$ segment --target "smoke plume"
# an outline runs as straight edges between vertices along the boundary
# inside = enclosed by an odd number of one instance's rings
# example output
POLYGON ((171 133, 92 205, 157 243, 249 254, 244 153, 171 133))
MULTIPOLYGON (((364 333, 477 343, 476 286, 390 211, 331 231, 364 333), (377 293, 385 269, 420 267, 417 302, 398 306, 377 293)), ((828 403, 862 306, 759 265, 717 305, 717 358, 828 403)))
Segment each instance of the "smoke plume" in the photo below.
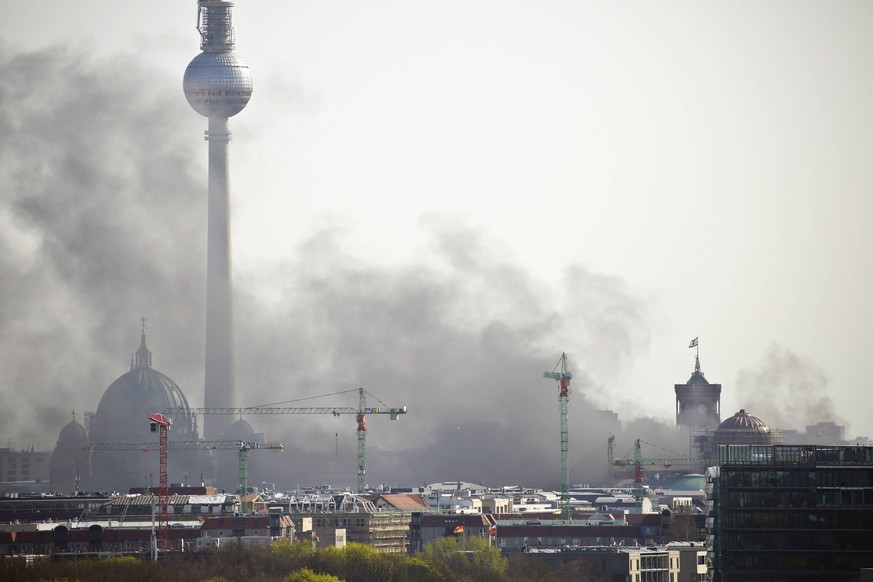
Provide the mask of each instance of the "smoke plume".
MULTIPOLYGON (((281 262, 258 271, 236 264, 237 400, 241 406, 280 402, 365 387, 372 405, 407 406, 410 412, 395 422, 376 414, 368 418, 368 482, 411 485, 434 480, 465 479, 491 484, 512 482, 557 487, 559 468, 558 386, 541 376, 569 349, 574 377, 570 407, 571 476, 574 482, 599 481, 606 472, 606 438, 621 429, 613 418, 596 411, 609 405, 613 383, 649 343, 646 304, 620 280, 567 264, 564 282, 557 290, 540 283, 477 226, 437 215, 421 219, 422 238, 415 260, 390 267, 355 257, 342 229, 328 225, 315 231, 281 262)), ((125 58, 102 61, 59 49, 17 54, 6 47, 0 61, 0 213, 0 359, 1 421, 7 439, 48 450, 73 410, 95 410, 105 388, 127 369, 127 360, 139 343, 139 316, 146 315, 154 366, 177 381, 195 407, 202 402, 205 293, 206 152, 201 139, 204 121, 189 110, 174 78, 167 78, 125 58)), ((279 459, 261 463, 263 478, 289 486, 322 482, 354 484, 356 446, 354 417, 254 416, 248 421, 271 440, 283 440, 289 448, 279 459)), ((352 392, 300 405, 357 406, 357 395, 352 392)), ((619 439, 618 448, 628 446, 634 436, 619 439)))
POLYGON ((809 359, 777 344, 772 344, 755 368, 741 371, 738 376, 737 387, 738 397, 743 406, 749 413, 762 419, 770 426, 776 428, 796 428, 801 430, 823 419, 837 420, 833 402, 828 392, 828 379, 824 371, 809 359))

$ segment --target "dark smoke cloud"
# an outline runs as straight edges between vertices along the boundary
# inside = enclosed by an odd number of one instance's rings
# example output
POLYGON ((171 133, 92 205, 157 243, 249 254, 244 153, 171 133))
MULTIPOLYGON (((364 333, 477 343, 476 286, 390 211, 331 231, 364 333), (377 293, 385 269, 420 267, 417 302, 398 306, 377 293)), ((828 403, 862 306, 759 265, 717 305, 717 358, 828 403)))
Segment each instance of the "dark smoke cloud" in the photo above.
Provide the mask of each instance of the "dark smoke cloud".
MULTIPOLYGON (((368 470, 371 482, 414 483, 451 478, 534 483, 556 482, 559 463, 559 413, 557 384, 542 377, 542 372, 553 370, 563 346, 573 346, 582 357, 570 361, 576 375, 570 405, 570 430, 575 482, 605 475, 607 436, 621 427, 603 422, 594 412, 601 404, 588 397, 590 392, 605 393, 599 384, 612 378, 596 377, 587 370, 619 370, 646 341, 644 308, 619 280, 592 274, 577 266, 567 268, 567 284, 559 292, 543 287, 508 255, 494 253, 495 244, 473 226, 427 220, 428 242, 415 262, 388 268, 356 259, 343 249, 341 233, 331 227, 313 234, 287 264, 277 266, 262 280, 251 279, 238 293, 237 330, 241 339, 238 354, 241 402, 252 404, 282 401, 300 394, 319 394, 363 386, 389 405, 407 405, 411 413, 394 423, 383 417, 370 417, 368 470), (270 286, 283 300, 265 307, 244 291, 270 286)), ((345 437, 346 447, 354 448, 354 419, 325 422, 309 418, 279 419, 262 417, 268 433, 328 459, 335 458, 336 431, 345 437)), ((303 451, 289 450, 290 464, 305 473, 303 451)), ((353 458, 342 482, 350 483, 353 458)), ((346 395, 345 405, 354 405, 355 395, 346 395)))
MULTIPOLYGON (((422 219, 423 245, 414 261, 390 267, 353 257, 342 229, 328 226, 314 232, 283 262, 255 272, 236 264, 237 398, 240 405, 257 405, 364 387, 387 405, 407 405, 410 413, 396 422, 373 415, 368 421, 368 482, 411 484, 448 479, 557 486, 559 458, 558 387, 541 374, 552 369, 562 350, 570 350, 575 377, 569 411, 573 482, 598 481, 606 472, 606 438, 620 428, 595 412, 612 404, 614 382, 649 343, 646 305, 621 281, 568 264, 563 283, 555 290, 538 281, 477 227, 436 215, 422 219)), ((0 98, 0 270, 0 390, 5 401, 0 416, 6 438, 49 449, 72 409, 94 411, 105 388, 127 369, 127 357, 138 347, 139 315, 147 315, 155 368, 176 379, 194 405, 202 403, 205 257, 205 149, 201 137, 205 122, 188 109, 175 78, 168 78, 125 59, 103 61, 58 50, 21 54, 2 50, 0 98)), ((249 417, 256 430, 288 444, 288 453, 259 462, 263 478, 285 484, 354 484, 356 443, 354 417, 249 417)), ((353 392, 304 405, 357 405, 353 392)))
MULTIPOLYGON (((803 430, 819 421, 829 420, 845 424, 836 417, 834 404, 828 392, 828 378, 824 371, 811 360, 777 344, 772 344, 757 365, 753 368, 740 371, 737 383, 738 400, 749 413, 760 418, 771 427, 803 430)), ((725 412, 725 417, 737 411, 725 412)))
POLYGON ((104 388, 126 369, 128 356, 137 348, 138 317, 149 316, 162 341, 155 363, 171 369, 185 369, 200 352, 202 318, 204 229, 199 218, 205 211, 201 159, 186 141, 197 133, 183 131, 190 113, 179 92, 156 89, 177 83, 124 59, 98 61, 84 54, 71 54, 61 48, 31 53, 16 53, 5 47, 0 53, 0 72, 4 79, 0 92, 0 259, 0 362, 3 402, 0 423, 21 444, 52 445, 60 426, 70 420, 70 410, 94 410, 104 388))

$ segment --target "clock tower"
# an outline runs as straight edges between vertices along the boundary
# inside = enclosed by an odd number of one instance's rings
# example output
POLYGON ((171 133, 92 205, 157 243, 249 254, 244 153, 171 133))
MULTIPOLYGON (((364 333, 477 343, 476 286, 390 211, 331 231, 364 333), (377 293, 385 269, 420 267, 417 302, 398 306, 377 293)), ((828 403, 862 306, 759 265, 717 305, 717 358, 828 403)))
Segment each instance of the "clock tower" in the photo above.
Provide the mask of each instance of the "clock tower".
POLYGON ((720 400, 721 384, 711 384, 705 377, 700 367, 699 356, 695 357, 695 370, 686 384, 675 384, 676 404, 676 417, 677 427, 683 427, 694 430, 713 430, 720 425, 720 400))

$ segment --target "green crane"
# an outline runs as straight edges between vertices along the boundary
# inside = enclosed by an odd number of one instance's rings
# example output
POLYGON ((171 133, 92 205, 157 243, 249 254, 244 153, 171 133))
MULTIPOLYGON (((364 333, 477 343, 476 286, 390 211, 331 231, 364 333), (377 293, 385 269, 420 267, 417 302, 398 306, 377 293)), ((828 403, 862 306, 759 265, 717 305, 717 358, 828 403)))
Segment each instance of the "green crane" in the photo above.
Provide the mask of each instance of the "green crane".
POLYGON ((562 519, 570 519, 569 472, 568 431, 568 417, 569 385, 573 375, 569 370, 567 364, 567 354, 563 353, 552 372, 544 372, 543 377, 555 380, 559 383, 560 389, 559 395, 560 409, 561 466, 561 498, 560 502, 562 519))
MULTIPOLYGON (((359 404, 358 408, 350 407, 284 407, 270 406, 211 408, 195 408, 191 409, 177 408, 168 408, 165 412, 170 415, 182 413, 239 415, 252 414, 256 415, 267 414, 330 414, 334 416, 349 414, 355 415, 357 423, 358 462, 357 471, 357 492, 361 494, 366 492, 366 416, 371 414, 390 415, 390 420, 397 420, 399 416, 407 413, 407 407, 367 407, 366 392, 363 388, 358 388, 359 398, 359 404)), ((337 393, 339 394, 356 391, 351 390, 337 393)))
MULTIPOLYGON (((247 463, 250 450, 270 450, 281 453, 284 449, 284 445, 280 443, 262 443, 243 441, 233 441, 179 440, 175 441, 171 440, 167 443, 168 450, 193 450, 197 451, 214 450, 237 450, 239 459, 239 491, 241 496, 245 496, 247 492, 247 463)), ((87 451, 126 450, 140 450, 147 453, 152 449, 160 449, 159 443, 88 443, 82 448, 87 451)), ((244 503, 242 509, 246 510, 244 503)))
POLYGON ((642 513, 642 504, 644 496, 643 484, 644 480, 642 466, 662 466, 666 468, 673 466, 712 466, 717 464, 717 460, 708 458, 665 458, 659 459, 643 458, 641 452, 641 439, 636 439, 634 447, 634 459, 622 459, 613 461, 613 465, 626 467, 633 465, 635 470, 634 477, 634 495, 637 513, 642 513))

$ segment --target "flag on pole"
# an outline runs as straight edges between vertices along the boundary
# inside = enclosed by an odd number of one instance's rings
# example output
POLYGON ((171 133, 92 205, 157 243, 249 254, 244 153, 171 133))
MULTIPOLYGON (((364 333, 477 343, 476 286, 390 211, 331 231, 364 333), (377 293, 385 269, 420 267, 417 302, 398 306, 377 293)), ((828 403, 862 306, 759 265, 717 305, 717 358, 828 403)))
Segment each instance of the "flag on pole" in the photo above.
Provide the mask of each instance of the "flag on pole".
POLYGON ((459 525, 457 525, 454 529, 453 533, 456 534, 464 533, 464 529, 465 529, 463 524, 459 525))
POLYGON ((696 337, 690 342, 689 347, 690 348, 697 347, 698 345, 698 337, 696 337))
POLYGON ((491 525, 487 531, 487 536, 490 537, 496 534, 497 529, 497 525, 491 525))

